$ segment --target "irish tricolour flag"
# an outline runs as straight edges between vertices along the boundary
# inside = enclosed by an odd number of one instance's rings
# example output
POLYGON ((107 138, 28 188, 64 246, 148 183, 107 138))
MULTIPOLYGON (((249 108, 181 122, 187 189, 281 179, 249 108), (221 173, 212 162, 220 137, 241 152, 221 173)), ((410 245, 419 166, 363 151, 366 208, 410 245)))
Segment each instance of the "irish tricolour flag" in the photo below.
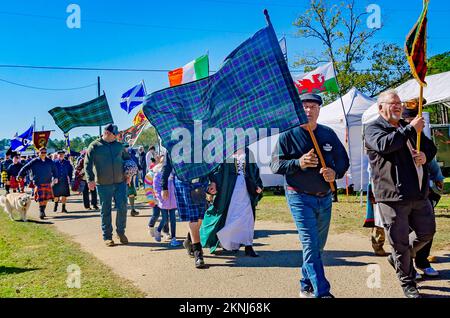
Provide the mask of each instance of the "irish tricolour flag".
POLYGON ((204 78, 209 76, 209 60, 208 55, 204 55, 189 63, 183 67, 169 72, 169 76, 170 86, 175 86, 187 83, 204 78))
POLYGON ((295 84, 300 94, 311 93, 318 93, 326 91, 329 92, 339 92, 339 88, 337 83, 334 70, 333 63, 330 62, 306 74, 299 75, 293 76, 295 84))

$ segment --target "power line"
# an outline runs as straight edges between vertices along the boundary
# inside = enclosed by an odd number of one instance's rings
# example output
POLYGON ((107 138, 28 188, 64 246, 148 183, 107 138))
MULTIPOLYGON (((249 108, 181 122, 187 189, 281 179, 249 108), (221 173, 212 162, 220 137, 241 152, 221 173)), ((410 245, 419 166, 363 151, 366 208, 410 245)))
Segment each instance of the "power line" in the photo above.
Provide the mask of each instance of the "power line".
POLYGON ((92 87, 95 86, 97 86, 97 84, 92 84, 80 87, 70 88, 47 88, 32 86, 18 83, 10 81, 4 79, 0 79, 0 82, 4 82, 13 85, 23 87, 31 89, 41 90, 52 91, 66 91, 79 90, 92 87))

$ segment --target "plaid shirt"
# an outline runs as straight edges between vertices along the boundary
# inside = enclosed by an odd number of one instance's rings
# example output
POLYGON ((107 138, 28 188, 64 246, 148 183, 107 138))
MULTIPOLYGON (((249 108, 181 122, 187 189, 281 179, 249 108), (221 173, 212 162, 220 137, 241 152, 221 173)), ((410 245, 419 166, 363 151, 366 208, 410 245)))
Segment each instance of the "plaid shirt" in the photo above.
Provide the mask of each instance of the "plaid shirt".
MULTIPOLYGON (((172 139, 172 131, 177 128, 187 129, 194 136, 194 121, 202 121, 202 129, 214 128, 219 129, 225 138, 227 128, 257 129, 264 128, 279 128, 279 133, 307 122, 303 108, 273 28, 269 25, 244 42, 227 57, 220 70, 208 78, 156 92, 146 97, 143 109, 146 116, 159 133, 165 147, 170 155, 172 148, 180 141, 172 139)), ((204 176, 217 167, 221 162, 203 163, 172 162, 178 178, 185 181, 204 176)), ((227 140, 225 145, 218 137, 213 141, 191 142, 192 153, 202 153, 205 146, 209 144, 210 149, 223 149, 222 159, 225 159, 231 155, 226 149, 234 149, 234 140, 227 140)), ((251 136, 245 140, 245 146, 270 135, 270 129, 265 136, 251 136)))

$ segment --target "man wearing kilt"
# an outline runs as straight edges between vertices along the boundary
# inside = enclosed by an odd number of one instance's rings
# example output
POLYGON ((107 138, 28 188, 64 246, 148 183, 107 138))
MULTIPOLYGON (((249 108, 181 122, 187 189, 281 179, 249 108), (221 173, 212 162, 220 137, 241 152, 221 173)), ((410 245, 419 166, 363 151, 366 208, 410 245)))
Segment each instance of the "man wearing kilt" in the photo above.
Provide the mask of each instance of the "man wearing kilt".
POLYGON ((24 181, 22 180, 18 180, 17 177, 20 171, 23 167, 24 166, 20 161, 20 157, 18 153, 13 153, 13 162, 7 169, 7 174, 9 183, 10 191, 11 189, 14 193, 18 192, 23 193, 24 191, 24 181))
POLYGON ((59 200, 61 199, 62 207, 62 213, 69 213, 66 209, 66 203, 67 199, 70 195, 70 186, 72 178, 73 171, 73 167, 69 161, 69 160, 65 159, 65 152, 62 150, 58 152, 58 158, 54 162, 58 173, 57 177, 59 181, 57 184, 53 185, 54 202, 55 202, 54 208, 54 212, 57 212, 59 200))
POLYGON ((43 147, 39 149, 39 157, 34 159, 24 166, 20 171, 18 176, 19 180, 25 177, 27 173, 31 170, 33 174, 35 186, 36 186, 35 193, 35 200, 39 202, 40 214, 40 219, 44 219, 46 217, 45 213, 45 209, 48 201, 52 201, 54 197, 52 188, 52 184, 57 184, 58 182, 57 176, 58 172, 54 163, 51 159, 47 158, 47 149, 43 147))

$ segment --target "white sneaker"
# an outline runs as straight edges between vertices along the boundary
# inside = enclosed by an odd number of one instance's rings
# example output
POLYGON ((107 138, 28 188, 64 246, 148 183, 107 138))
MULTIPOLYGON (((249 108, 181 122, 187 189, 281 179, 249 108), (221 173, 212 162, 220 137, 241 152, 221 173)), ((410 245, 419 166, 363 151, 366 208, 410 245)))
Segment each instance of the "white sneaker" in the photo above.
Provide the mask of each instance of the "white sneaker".
POLYGON ((432 268, 433 267, 429 267, 424 269, 420 269, 423 273, 423 275, 431 277, 435 277, 439 276, 439 272, 432 268))
POLYGON ((155 232, 155 236, 154 237, 157 242, 161 242, 161 232, 160 232, 156 230, 155 232))
POLYGON ((171 241, 171 235, 169 233, 165 233, 164 231, 163 236, 164 241, 171 241))
POLYGON ((155 228, 153 227, 149 227, 149 233, 151 237, 155 237, 155 228))

